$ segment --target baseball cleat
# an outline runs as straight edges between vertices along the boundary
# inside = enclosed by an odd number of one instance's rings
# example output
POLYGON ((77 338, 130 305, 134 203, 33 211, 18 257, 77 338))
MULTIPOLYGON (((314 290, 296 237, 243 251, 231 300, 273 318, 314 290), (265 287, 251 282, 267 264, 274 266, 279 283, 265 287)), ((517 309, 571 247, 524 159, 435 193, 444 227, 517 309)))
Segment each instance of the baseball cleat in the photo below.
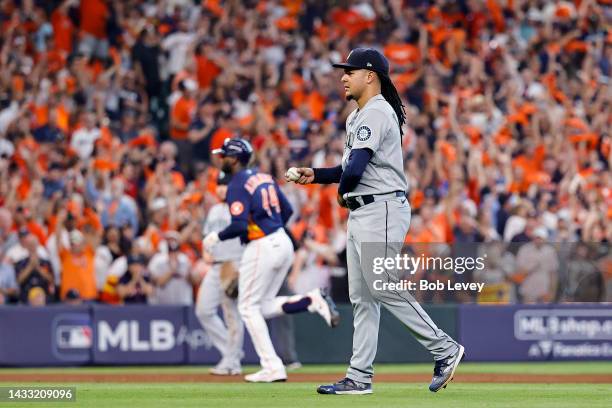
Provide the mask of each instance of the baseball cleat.
POLYGON ((431 383, 429 386, 429 391, 436 392, 442 388, 446 388, 447 384, 452 380, 455 372, 458 365, 464 357, 464 347, 460 345, 458 351, 453 355, 443 360, 435 361, 434 374, 431 383))
POLYGON ((359 382, 348 378, 344 378, 336 383, 328 385, 322 385, 317 388, 317 392, 320 394, 347 395, 359 395, 372 394, 372 384, 359 382))
POLYGON ((302 366, 301 362, 297 361, 296 361, 286 365, 285 367, 287 371, 294 371, 299 369, 303 367, 302 366))
POLYGON ((240 363, 228 363, 222 360, 221 362, 209 370, 207 371, 213 375, 238 375, 242 374, 242 367, 240 367, 240 363))
POLYGON ((316 312, 324 319, 328 326, 335 328, 340 322, 340 315, 332 298, 325 289, 315 289, 308 293, 308 295, 311 299, 312 302, 309 311, 316 312))
POLYGON ((276 370, 263 369, 255 373, 244 376, 246 382, 261 383, 283 382, 287 380, 287 376, 284 367, 276 370))

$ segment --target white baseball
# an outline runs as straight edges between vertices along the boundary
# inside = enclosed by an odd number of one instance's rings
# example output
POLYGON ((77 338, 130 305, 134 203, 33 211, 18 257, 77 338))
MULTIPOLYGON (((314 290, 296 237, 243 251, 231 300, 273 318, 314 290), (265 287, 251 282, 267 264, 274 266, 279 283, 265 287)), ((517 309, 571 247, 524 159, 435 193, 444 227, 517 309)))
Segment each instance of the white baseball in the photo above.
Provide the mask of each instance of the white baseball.
POLYGON ((298 168, 292 167, 288 169, 286 173, 287 178, 291 181, 296 181, 300 178, 300 174, 297 169, 298 168))

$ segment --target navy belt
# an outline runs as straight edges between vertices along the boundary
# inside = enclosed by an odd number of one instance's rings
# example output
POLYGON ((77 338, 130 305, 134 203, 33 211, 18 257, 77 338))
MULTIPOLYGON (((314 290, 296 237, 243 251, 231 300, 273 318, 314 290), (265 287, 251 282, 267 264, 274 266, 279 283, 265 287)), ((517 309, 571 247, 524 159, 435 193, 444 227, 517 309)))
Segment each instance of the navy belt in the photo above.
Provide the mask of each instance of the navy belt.
POLYGON ((348 208, 353 211, 361 207, 372 203, 378 200, 387 198, 398 197, 407 197, 406 192, 402 191, 397 191, 389 193, 372 195, 364 195, 352 197, 349 197, 346 201, 348 208))

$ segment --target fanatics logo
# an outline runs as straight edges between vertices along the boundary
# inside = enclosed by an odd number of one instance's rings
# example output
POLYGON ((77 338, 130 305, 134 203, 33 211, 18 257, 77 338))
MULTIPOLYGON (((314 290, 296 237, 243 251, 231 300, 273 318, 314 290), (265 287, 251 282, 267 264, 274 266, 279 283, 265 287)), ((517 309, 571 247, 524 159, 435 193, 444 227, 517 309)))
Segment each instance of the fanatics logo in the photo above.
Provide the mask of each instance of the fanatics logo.
POLYGON ((369 127, 365 126, 361 126, 357 131, 356 137, 357 136, 358 141, 365 141, 369 139, 372 133, 369 127))
POLYGON ((244 211, 244 207, 242 203, 240 201, 236 201, 231 204, 230 211, 231 215, 236 216, 240 215, 244 211))

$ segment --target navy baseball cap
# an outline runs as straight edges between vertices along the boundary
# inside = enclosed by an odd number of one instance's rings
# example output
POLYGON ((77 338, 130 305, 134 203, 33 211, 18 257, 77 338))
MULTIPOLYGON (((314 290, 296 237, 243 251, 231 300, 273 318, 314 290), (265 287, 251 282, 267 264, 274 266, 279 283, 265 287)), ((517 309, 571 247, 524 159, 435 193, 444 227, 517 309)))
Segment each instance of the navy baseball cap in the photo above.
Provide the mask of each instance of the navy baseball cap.
POLYGON ((238 138, 232 139, 227 138, 224 142, 223 146, 220 148, 212 150, 212 154, 219 154, 226 157, 237 157, 241 163, 246 165, 250 160, 253 150, 251 144, 246 140, 238 138))
POLYGON ((354 48, 349 54, 346 62, 342 63, 332 64, 333 68, 350 69, 348 70, 365 69, 373 71, 385 76, 389 76, 389 63, 385 56, 377 50, 372 48, 354 48))

